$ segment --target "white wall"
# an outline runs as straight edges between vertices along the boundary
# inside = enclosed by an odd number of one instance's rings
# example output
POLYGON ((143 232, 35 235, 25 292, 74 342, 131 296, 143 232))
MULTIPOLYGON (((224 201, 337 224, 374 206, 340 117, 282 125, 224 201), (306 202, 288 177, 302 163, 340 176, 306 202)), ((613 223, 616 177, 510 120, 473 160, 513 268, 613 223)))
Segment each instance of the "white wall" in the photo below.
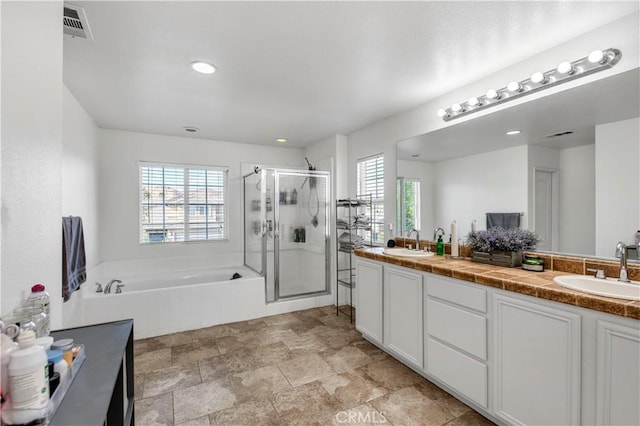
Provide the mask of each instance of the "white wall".
POLYGON ((2 176, 2 244, 1 301, 2 313, 10 312, 28 293, 30 286, 38 281, 44 283, 51 296, 51 328, 59 328, 62 322, 61 273, 61 175, 62 140, 62 1, 43 2, 2 2, 2 176))
MULTIPOLYGON (((63 142, 62 165, 62 216, 72 215, 81 217, 83 221, 83 227, 87 269, 89 273, 87 282, 82 285, 92 287, 96 278, 91 276, 92 271, 100 261, 98 229, 99 218, 98 201, 98 129, 95 123, 70 91, 64 86, 63 93, 63 142)), ((68 302, 63 303, 63 324, 64 328, 82 325, 84 315, 81 292, 74 292, 68 302)))
POLYGON ((591 144, 559 150, 559 191, 560 195, 559 218, 559 244, 558 251, 566 253, 576 253, 590 255, 595 255, 595 233, 596 229, 595 216, 596 209, 595 194, 596 177, 595 172, 595 145, 591 144))
MULTIPOLYGON (((379 121, 349 134, 349 193, 355 194, 356 163, 358 159, 383 152, 385 158, 385 219, 387 223, 395 221, 396 142, 411 137, 456 124, 542 97, 566 90, 639 67, 640 41, 637 34, 640 18, 640 13, 635 13, 543 52, 535 53, 528 59, 455 90, 410 110, 379 121), (475 94, 484 93, 489 87, 499 87, 519 76, 528 76, 535 69, 552 69, 560 62, 584 56, 594 49, 612 45, 624 51, 624 59, 613 68, 605 73, 598 73, 497 106, 453 121, 448 123, 437 117, 436 111, 444 106, 452 104, 475 94)), ((389 238, 394 235, 387 230, 384 238, 389 238)))
POLYGON ((101 215, 99 227, 100 243, 99 250, 104 261, 124 259, 134 259, 168 257, 202 257, 205 261, 209 256, 217 254, 234 255, 236 264, 242 264, 243 238, 243 215, 241 163, 269 164, 287 167, 305 165, 302 150, 176 137, 110 130, 100 130, 100 178, 99 182, 100 194, 99 210, 101 215), (143 245, 139 245, 138 168, 137 161, 145 161, 179 163, 184 164, 228 166, 228 201, 229 207, 228 240, 220 241, 143 245))
POLYGON ((638 162, 640 147, 640 117, 628 120, 596 126, 595 162, 596 182, 596 256, 614 257, 616 243, 621 240, 627 244, 633 243, 636 230, 640 228, 640 198, 628 195, 640 193, 640 168, 638 162))
MULTIPOLYGON (((434 226, 443 227, 447 242, 452 220, 457 220, 459 238, 465 239, 470 231, 471 223, 475 218, 477 222, 477 230, 486 229, 486 212, 527 212, 527 145, 443 161, 436 163, 434 172, 435 180, 436 196, 434 200, 435 220, 434 226)), ((527 222, 526 214, 521 220, 521 224, 527 222)))

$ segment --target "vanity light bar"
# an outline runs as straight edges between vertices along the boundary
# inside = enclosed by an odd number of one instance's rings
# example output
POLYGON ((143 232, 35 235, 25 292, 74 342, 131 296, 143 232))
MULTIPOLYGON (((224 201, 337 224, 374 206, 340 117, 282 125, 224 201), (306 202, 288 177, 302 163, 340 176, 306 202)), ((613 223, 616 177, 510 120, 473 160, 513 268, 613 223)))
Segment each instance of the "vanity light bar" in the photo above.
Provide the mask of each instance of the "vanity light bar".
POLYGON ((450 107, 438 110, 438 114, 445 122, 460 117, 548 88, 613 67, 620 61, 622 54, 620 50, 614 48, 610 48, 602 51, 598 50, 591 52, 588 56, 572 62, 561 62, 558 67, 543 73, 539 72, 534 73, 531 77, 521 81, 512 81, 507 86, 500 89, 489 89, 485 95, 470 98, 469 100, 454 104, 450 107))

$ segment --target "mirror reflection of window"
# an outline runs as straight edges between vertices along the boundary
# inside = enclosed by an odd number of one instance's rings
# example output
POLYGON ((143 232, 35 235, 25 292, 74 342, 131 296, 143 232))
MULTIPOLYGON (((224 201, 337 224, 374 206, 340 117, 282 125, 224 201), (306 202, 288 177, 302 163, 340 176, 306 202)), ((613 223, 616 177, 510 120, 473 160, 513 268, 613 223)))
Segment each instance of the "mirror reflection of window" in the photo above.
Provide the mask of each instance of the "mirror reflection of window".
POLYGON ((411 229, 421 229, 420 216, 420 179, 401 177, 397 179, 397 222, 396 227, 399 235, 406 235, 411 229))

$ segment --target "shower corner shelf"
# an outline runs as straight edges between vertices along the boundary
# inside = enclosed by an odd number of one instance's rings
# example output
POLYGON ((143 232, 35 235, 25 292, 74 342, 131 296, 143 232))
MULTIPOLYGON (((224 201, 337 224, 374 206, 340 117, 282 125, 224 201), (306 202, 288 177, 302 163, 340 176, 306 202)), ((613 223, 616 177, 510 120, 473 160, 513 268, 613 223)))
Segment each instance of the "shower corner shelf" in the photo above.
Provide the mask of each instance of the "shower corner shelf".
POLYGON ((357 248, 373 245, 373 200, 371 194, 354 198, 340 199, 336 201, 336 250, 337 254, 336 271, 336 314, 340 315, 340 286, 348 287, 349 291, 349 299, 348 303, 350 319, 353 323, 353 290, 356 284, 356 272, 353 252, 357 248))

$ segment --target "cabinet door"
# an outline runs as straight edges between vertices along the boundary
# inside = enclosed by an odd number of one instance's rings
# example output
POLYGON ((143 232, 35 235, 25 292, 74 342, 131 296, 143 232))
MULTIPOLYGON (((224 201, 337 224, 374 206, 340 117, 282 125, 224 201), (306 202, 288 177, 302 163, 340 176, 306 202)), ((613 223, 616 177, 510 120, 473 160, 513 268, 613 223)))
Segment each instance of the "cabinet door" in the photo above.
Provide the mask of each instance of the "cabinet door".
POLYGON ((494 295, 495 317, 495 387, 495 414, 509 423, 536 425, 567 425, 580 423, 580 382, 581 354, 580 345, 581 319, 579 315, 549 307, 545 307, 507 296, 494 295))
POLYGON ((357 260, 356 263, 357 272, 356 276, 357 283, 356 287, 357 295, 356 324, 356 329, 378 343, 382 345, 383 337, 383 326, 382 322, 383 308, 383 266, 380 264, 357 260))
POLYGON ((423 296, 422 275, 390 267, 384 267, 384 346, 408 362, 421 369, 423 368, 423 296))
POLYGON ((600 320, 597 323, 597 400, 596 412, 598 424, 609 425, 640 425, 640 330, 600 320))

